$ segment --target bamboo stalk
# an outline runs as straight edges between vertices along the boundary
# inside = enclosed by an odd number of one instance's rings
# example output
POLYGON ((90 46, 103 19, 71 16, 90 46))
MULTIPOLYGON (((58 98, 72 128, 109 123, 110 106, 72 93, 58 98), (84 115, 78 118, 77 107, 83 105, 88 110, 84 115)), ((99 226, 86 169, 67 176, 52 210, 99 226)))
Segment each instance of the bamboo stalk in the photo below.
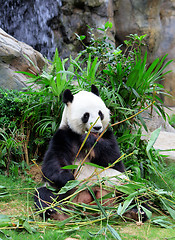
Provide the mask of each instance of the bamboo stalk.
MULTIPOLYGON (((80 164, 80 166, 76 172, 75 171, 74 177, 77 178, 78 174, 80 174, 81 167, 89 156, 92 151, 97 143, 101 138, 109 127, 111 126, 112 127, 119 124, 131 119, 135 117, 147 109, 154 104, 155 101, 154 101, 142 110, 135 114, 121 121, 110 125, 108 123, 108 125, 99 136, 96 141, 87 154, 83 160, 80 164)), ((84 142, 83 142, 76 156, 76 158, 77 158, 84 144, 84 142)), ((89 136, 91 128, 90 128, 88 132, 88 136, 87 137, 89 136)), ((93 125, 97 122, 95 122, 91 127, 93 127, 93 125)), ((99 119, 95 120, 97 121, 99 119)), ((86 137, 85 139, 87 139, 86 137)))

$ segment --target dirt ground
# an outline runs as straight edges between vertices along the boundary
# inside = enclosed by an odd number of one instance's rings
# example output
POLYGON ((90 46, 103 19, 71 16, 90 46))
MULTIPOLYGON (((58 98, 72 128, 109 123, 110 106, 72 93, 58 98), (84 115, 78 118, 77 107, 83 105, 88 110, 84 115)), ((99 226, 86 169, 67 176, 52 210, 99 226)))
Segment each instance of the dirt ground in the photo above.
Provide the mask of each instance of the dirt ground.
POLYGON ((27 171, 27 172, 32 179, 36 182, 38 182, 36 183, 42 182, 42 175, 41 166, 39 165, 33 164, 35 165, 30 166, 30 170, 27 171))

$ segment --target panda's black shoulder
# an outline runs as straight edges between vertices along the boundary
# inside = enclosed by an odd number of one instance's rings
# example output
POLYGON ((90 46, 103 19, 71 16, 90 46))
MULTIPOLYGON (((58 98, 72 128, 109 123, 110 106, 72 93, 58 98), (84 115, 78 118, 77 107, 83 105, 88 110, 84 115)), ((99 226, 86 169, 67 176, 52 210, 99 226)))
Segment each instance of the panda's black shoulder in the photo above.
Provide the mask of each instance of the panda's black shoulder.
POLYGON ((117 140, 116 139, 114 135, 113 130, 110 128, 108 128, 104 134, 103 137, 105 139, 117 140))
POLYGON ((79 141, 80 137, 80 135, 74 132, 69 128, 67 127, 68 128, 58 129, 56 132, 53 136, 52 140, 51 141, 53 145, 54 143, 60 145, 74 141, 74 142, 79 141))

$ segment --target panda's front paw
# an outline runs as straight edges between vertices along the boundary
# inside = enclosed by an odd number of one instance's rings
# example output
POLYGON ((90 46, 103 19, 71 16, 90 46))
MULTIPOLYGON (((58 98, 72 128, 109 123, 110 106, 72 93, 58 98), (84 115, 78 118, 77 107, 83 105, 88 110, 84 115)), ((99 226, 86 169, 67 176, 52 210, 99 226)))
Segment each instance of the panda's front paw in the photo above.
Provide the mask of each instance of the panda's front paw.
MULTIPOLYGON (((94 135, 96 134, 90 133, 87 139, 86 138, 85 147, 87 147, 89 149, 94 145, 97 139, 98 138, 94 135)), ((85 140, 86 136, 85 134, 83 135, 82 136, 82 142, 85 140)))
POLYGON ((59 189, 63 187, 63 185, 64 187, 66 183, 71 180, 74 180, 74 176, 72 172, 68 170, 61 170, 60 174, 58 175, 56 181, 55 180, 56 186, 58 189, 59 189))

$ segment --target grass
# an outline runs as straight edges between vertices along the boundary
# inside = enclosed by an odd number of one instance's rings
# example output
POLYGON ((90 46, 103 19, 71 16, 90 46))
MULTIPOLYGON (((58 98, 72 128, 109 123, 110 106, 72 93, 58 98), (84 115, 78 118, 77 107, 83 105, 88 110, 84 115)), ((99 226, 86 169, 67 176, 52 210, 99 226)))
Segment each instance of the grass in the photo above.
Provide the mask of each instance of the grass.
MULTIPOLYGON (((98 223, 94 223, 80 227, 81 226, 74 226, 70 228, 68 232, 65 232, 65 226, 60 227, 59 222, 49 221, 45 223, 38 217, 36 217, 34 222, 29 222, 31 227, 35 228, 34 232, 30 234, 24 227, 18 228, 15 226, 13 230, 12 227, 4 226, 0 225, 0 239, 11 239, 16 240, 31 239, 29 240, 37 239, 52 240, 57 239, 63 240, 69 237, 77 239, 97 239, 101 240, 106 239, 117 239, 112 236, 111 232, 107 230, 107 222, 105 221, 98 223), (97 234, 100 230, 101 228, 101 233, 97 234)), ((23 221, 28 218, 30 214, 32 215, 34 211, 33 202, 33 194, 36 183, 32 181, 27 181, 23 178, 24 179, 18 179, 1 175, 0 176, 0 181, 1 185, 5 186, 8 191, 8 196, 0 198, 0 214, 11 216, 12 222, 19 220, 19 222, 23 221)), ((121 221, 117 218, 115 223, 115 218, 110 224, 115 231, 120 235, 121 239, 129 239, 146 240, 175 239, 175 228, 162 228, 152 225, 150 220, 141 226, 137 226, 136 223, 126 222, 121 221)))
MULTIPOLYGON (((95 231, 95 226, 93 226, 89 228, 91 229, 85 228, 87 229, 81 229, 72 233, 61 233, 56 230, 45 230, 41 232, 37 232, 33 234, 30 234, 26 232, 22 231, 5 230, 4 233, 9 235, 14 240, 22 240, 27 239, 34 240, 38 239, 51 240, 63 240, 69 237, 81 240, 90 240, 94 239, 101 240, 105 239, 105 236, 95 236, 91 237, 87 232, 88 230, 91 231, 95 231)), ((175 239, 175 230, 173 229, 162 229, 154 227, 150 227, 148 223, 147 222, 144 226, 138 227, 133 224, 128 224, 130 225, 126 226, 122 223, 121 223, 119 233, 122 239, 131 240, 166 240, 171 239, 171 240, 175 239)), ((115 238, 108 234, 107 239, 111 240, 115 238)), ((117 231, 120 227, 115 227, 117 231)), ((3 239, 1 235, 0 233, 0 237, 3 239)))

